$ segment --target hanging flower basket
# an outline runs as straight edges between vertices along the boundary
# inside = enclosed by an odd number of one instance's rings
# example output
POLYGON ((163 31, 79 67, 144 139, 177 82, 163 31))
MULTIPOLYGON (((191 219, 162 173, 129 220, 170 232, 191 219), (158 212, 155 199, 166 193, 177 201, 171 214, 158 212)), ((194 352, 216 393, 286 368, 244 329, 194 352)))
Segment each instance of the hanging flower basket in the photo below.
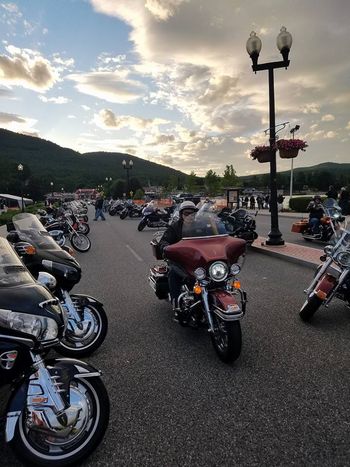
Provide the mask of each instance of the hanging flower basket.
POLYGON ((258 160, 259 163, 263 163, 270 162, 271 160, 271 151, 270 146, 256 146, 251 152, 250 154, 253 160, 258 160))
POLYGON ((280 139, 282 140, 277 140, 276 145, 276 146, 279 151, 280 157, 283 158, 293 158, 297 157, 299 150, 301 150, 305 151, 305 148, 309 146, 307 144, 305 141, 298 139, 288 139, 290 140, 280 139))

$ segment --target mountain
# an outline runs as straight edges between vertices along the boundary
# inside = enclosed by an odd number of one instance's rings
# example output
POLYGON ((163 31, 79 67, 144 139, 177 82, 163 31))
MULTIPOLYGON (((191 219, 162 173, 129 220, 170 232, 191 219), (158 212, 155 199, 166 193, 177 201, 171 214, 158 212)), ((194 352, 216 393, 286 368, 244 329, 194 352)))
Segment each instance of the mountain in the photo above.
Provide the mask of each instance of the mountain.
POLYGON ((23 179, 27 185, 34 183, 44 184, 47 192, 50 188, 50 182, 54 182, 54 189, 58 191, 63 187, 67 190, 73 190, 79 187, 94 187, 105 182, 106 177, 110 177, 114 180, 126 178, 126 172, 121 164, 124 159, 128 162, 131 158, 134 164, 129 173, 131 178, 136 176, 143 185, 155 185, 166 184, 170 177, 181 182, 185 180, 186 174, 180 171, 124 153, 94 152, 82 154, 69 148, 64 148, 47 140, 0 129, 0 192, 18 191, 19 173, 17 169, 18 164, 23 164, 23 179))

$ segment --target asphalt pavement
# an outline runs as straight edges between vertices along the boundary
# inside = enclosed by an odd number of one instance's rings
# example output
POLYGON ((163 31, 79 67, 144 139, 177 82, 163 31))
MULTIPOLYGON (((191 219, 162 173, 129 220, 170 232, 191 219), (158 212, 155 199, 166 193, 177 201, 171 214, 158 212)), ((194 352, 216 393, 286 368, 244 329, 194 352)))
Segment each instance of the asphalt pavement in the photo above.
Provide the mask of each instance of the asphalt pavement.
MULTIPOLYGON (((349 310, 339 302, 317 312, 313 324, 307 325, 299 320, 298 312, 304 300, 303 290, 314 275, 311 269, 274 257, 259 254, 252 249, 248 253, 241 275, 241 281, 248 294, 247 314, 242 321, 243 346, 240 358, 232 365, 227 365, 218 360, 206 331, 183 328, 174 322, 169 304, 156 298, 148 284, 147 277, 149 266, 155 263, 149 243, 154 231, 137 232, 137 221, 108 216, 106 222, 91 222, 91 252, 75 255, 83 267, 83 276, 75 291, 93 295, 103 301, 109 317, 109 333, 104 344, 88 361, 103 370, 103 377, 111 398, 111 414, 110 425, 102 444, 84 465, 89 466, 313 466, 347 466, 350 461, 349 372, 350 350, 349 345, 350 319, 349 310)), ((1 466, 18 466, 8 447, 1 445, 1 466)))

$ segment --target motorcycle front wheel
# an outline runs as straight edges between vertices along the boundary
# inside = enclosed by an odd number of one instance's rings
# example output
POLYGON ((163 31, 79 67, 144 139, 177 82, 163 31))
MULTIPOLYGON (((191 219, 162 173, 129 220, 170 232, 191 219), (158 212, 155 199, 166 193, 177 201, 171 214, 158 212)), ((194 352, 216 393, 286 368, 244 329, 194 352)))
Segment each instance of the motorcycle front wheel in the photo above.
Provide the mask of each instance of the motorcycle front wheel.
POLYGON ((123 211, 122 213, 121 211, 119 218, 120 216, 120 219, 124 220, 127 216, 128 212, 127 211, 123 211))
POLYGON ((80 415, 67 436, 60 436, 54 431, 41 431, 37 428, 31 430, 31 422, 27 419, 26 410, 23 411, 18 421, 14 437, 10 444, 16 454, 25 465, 30 465, 60 467, 76 465, 86 458, 95 450, 102 440, 108 425, 110 405, 108 395, 105 387, 100 377, 78 378, 74 377, 70 382, 69 389, 69 396, 70 406, 80 408, 80 415))
POLYGON ((310 299, 305 301, 299 313, 300 318, 305 322, 309 322, 312 318, 322 303, 322 300, 315 295, 313 295, 310 299))
POLYGON ((90 231, 90 227, 87 223, 83 222, 84 223, 80 223, 78 227, 78 232, 84 234, 84 235, 88 235, 90 231))
POLYGON ((90 250, 91 246, 91 242, 89 238, 86 235, 82 234, 75 233, 71 236, 70 240, 73 247, 75 249, 80 252, 86 252, 90 250))
POLYGON ((145 220, 141 220, 141 221, 138 225, 138 231, 142 231, 145 227, 146 226, 146 222, 145 220))
POLYGON ((89 326, 83 336, 77 336, 69 330, 69 326, 59 344, 56 348, 55 346, 56 351, 65 356, 73 358, 80 358, 91 355, 94 351, 100 347, 104 341, 108 330, 108 320, 104 308, 101 306, 95 306, 90 303, 86 305, 85 304, 82 315, 82 321, 88 322, 89 326))
POLYGON ((226 363, 231 363, 239 357, 241 352, 242 342, 241 326, 239 321, 224 321, 215 314, 213 312, 212 316, 214 327, 214 333, 211 334, 211 339, 216 352, 221 360, 226 363))

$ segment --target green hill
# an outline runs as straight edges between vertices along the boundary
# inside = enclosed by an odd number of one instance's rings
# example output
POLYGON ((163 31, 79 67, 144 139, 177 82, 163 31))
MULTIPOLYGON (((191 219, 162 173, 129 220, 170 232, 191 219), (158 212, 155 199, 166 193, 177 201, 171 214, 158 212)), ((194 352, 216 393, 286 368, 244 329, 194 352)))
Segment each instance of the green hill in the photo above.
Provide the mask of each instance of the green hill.
POLYGON ((50 191, 50 182, 54 181, 54 189, 59 191, 63 186, 67 192, 80 187, 94 187, 105 182, 105 177, 110 177, 114 180, 121 179, 125 180, 126 172, 123 168, 122 161, 132 159, 134 164, 133 168, 130 172, 130 178, 135 177, 144 185, 165 185, 170 178, 181 183, 185 180, 186 175, 180 171, 133 156, 123 153, 94 152, 82 154, 69 148, 64 148, 51 142, 39 138, 16 133, 0 128, 0 193, 8 192, 19 193, 19 174, 17 167, 20 163, 24 166, 23 177, 27 191, 32 193, 39 185, 42 193, 50 191))

